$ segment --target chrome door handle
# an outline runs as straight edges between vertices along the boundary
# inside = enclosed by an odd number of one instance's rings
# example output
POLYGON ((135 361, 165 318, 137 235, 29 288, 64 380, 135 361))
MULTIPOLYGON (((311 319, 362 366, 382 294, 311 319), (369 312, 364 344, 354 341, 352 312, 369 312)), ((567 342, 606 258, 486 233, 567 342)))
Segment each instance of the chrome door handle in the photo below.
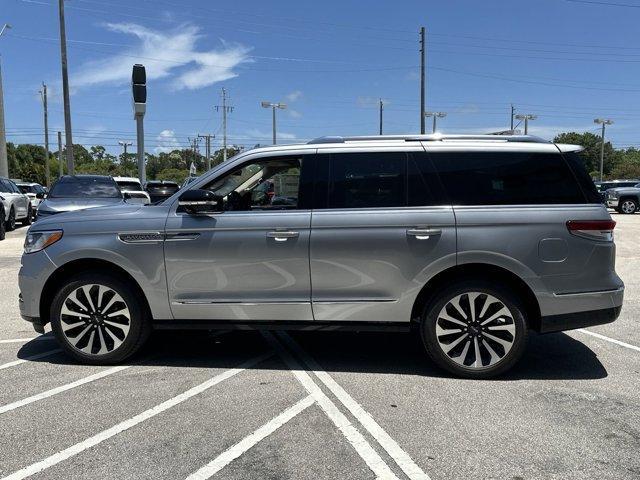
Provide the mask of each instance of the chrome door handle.
POLYGON ((430 236, 439 235, 442 233, 441 229, 427 228, 411 228, 406 231, 407 236, 412 236, 419 240, 425 240, 430 238, 430 236))
POLYGON ((299 236, 299 232, 293 231, 270 231, 272 232, 267 232, 266 236, 269 238, 274 238, 276 241, 281 242, 285 241, 290 238, 296 238, 299 236))

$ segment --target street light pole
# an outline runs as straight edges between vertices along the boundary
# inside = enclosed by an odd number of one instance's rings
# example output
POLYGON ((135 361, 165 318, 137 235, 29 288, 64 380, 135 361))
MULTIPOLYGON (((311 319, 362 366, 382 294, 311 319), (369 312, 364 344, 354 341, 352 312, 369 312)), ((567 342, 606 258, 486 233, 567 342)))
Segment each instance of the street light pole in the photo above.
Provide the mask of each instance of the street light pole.
POLYGON ((47 90, 47 86, 43 81, 42 85, 41 96, 42 96, 44 117, 44 129, 45 151, 45 170, 46 186, 50 187, 51 185, 49 147, 48 124, 48 113, 47 90))
MULTIPOLYGON (((0 176, 9 177, 8 166, 8 160, 6 144, 6 136, 4 114, 3 96, 2 77, 1 64, 0 67, 0 176)), ((0 38, 5 31, 5 30, 12 27, 8 24, 4 24, 0 30, 0 38)))
POLYGON ((437 118, 443 118, 447 116, 447 112, 425 112, 424 117, 433 117, 432 132, 432 133, 436 133, 437 123, 437 118))
POLYGON ((66 154, 67 164, 67 172, 70 176, 74 174, 74 159, 71 120, 69 92, 68 67, 66 41, 66 32, 64 12, 64 0, 59 0, 60 43, 61 51, 61 60, 63 91, 63 98, 65 129, 66 154))
POLYGON ((266 101, 262 101, 260 105, 264 108, 272 108, 272 123, 273 145, 277 144, 276 131, 276 109, 286 109, 287 105, 283 103, 274 103, 266 101))
POLYGON ((524 134, 528 136, 528 124, 529 120, 535 120, 537 119, 537 115, 529 114, 519 114, 514 117, 519 120, 524 120, 525 124, 524 129, 524 134))
POLYGON ((602 124, 601 139, 600 164, 600 181, 604 180, 603 179, 603 164, 604 156, 605 134, 605 129, 606 125, 610 125, 614 123, 611 119, 596 118, 594 121, 595 124, 602 124))
POLYGON ((123 158, 121 162, 122 165, 123 163, 124 169, 124 176, 126 176, 126 170, 127 152, 127 148, 132 145, 132 141, 118 141, 119 145, 123 146, 123 158))
POLYGON ((381 99, 379 99, 379 135, 383 135, 383 100, 381 99))

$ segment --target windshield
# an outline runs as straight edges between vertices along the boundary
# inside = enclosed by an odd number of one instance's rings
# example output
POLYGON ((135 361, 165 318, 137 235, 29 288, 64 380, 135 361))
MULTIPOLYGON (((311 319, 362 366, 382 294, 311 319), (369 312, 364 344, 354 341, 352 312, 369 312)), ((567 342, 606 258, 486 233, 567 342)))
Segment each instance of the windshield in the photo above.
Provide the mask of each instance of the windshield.
POLYGON ((126 191, 142 191, 142 188, 140 183, 132 181, 118 181, 117 183, 121 190, 126 191))
POLYGON ((93 177, 89 178, 64 178, 58 181, 52 188, 49 194, 49 198, 72 198, 76 197, 87 198, 122 198, 122 195, 115 181, 111 179, 93 177))

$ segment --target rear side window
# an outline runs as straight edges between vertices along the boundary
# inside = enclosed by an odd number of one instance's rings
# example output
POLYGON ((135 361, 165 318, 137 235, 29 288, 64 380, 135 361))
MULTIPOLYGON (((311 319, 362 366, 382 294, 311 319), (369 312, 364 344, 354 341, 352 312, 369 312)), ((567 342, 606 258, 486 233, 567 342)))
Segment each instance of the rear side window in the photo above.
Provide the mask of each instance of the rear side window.
POLYGON ((328 208, 402 207, 407 205, 406 182, 407 154, 400 152, 359 153, 331 154, 328 208))
POLYGON ((430 155, 452 203, 456 205, 515 205, 538 204, 580 204, 587 203, 585 195, 579 185, 573 172, 561 154, 521 152, 439 152, 430 155))
POLYGON ((584 168, 584 164, 577 152, 569 152, 563 154, 563 155, 576 178, 581 188, 584 193, 588 203, 601 203, 601 198, 593 181, 584 168))

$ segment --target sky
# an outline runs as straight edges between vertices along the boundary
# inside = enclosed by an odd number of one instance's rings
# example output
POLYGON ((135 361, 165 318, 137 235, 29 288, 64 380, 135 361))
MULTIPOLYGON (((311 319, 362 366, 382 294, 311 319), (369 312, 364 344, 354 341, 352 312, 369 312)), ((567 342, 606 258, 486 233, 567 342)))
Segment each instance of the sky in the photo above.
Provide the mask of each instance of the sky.
MULTIPOLYGON (((530 125, 529 133, 549 139, 561 131, 600 131, 593 121, 597 116, 614 120, 606 135, 617 147, 640 146, 640 39, 637 33, 640 20, 640 2, 633 0, 538 0, 532 3, 497 0, 386 0, 260 1, 196 0, 70 0, 65 2, 74 143, 105 146, 111 153, 119 153, 118 140, 135 140, 135 124, 132 113, 130 80, 132 64, 143 63, 147 70, 148 105, 145 120, 145 149, 152 153, 188 146, 190 137, 213 133, 216 149, 222 141, 221 89, 225 87, 229 98, 228 143, 249 146, 271 143, 271 111, 261 107, 260 101, 287 103, 287 109, 278 111, 278 143, 300 143, 319 136, 378 134, 378 99, 384 103, 384 134, 419 133, 419 28, 427 28, 426 110, 448 113, 437 124, 442 133, 482 133, 509 128, 511 103, 518 113, 539 115, 530 125)), ((13 26, 0 39, 0 57, 4 87, 5 117, 8 142, 44 144, 41 87, 45 81, 49 94, 50 144, 55 144, 57 130, 64 130, 57 0, 0 0, 0 22, 13 26)))

